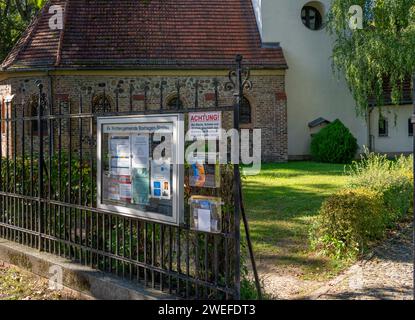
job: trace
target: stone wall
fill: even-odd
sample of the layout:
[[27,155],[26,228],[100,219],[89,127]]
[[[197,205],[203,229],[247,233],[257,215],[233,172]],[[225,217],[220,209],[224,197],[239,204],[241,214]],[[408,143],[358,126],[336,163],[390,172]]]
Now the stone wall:
[[[177,96],[177,81],[180,85],[180,98],[183,103],[184,108],[194,108],[196,103],[196,86],[198,86],[197,105],[201,108],[215,106],[215,86],[213,77],[157,77],[97,76],[56,75],[48,77],[13,78],[0,82],[0,96],[4,96],[5,88],[15,95],[13,106],[16,106],[18,118],[25,111],[25,116],[31,116],[31,112],[29,105],[38,92],[36,81],[41,81],[44,86],[44,92],[48,97],[52,96],[53,109],[51,114],[58,114],[59,110],[64,114],[91,113],[93,98],[105,94],[110,103],[112,111],[144,110],[145,100],[148,110],[159,110],[161,102],[165,109],[169,101]],[[287,161],[287,115],[284,76],[252,76],[253,89],[245,94],[250,103],[252,110],[252,123],[241,127],[262,130],[262,161],[267,162],[278,162]],[[231,106],[234,102],[233,91],[225,91],[224,84],[229,80],[225,77],[217,77],[218,87],[219,106]],[[79,138],[80,122],[75,119],[71,122],[72,145],[73,149],[79,149]],[[25,132],[25,139],[30,139],[30,120],[24,129],[17,123],[17,138],[20,142],[22,132]],[[224,112],[224,128],[231,128],[233,123],[231,113]],[[90,121],[82,120],[82,130],[87,135],[92,127]],[[57,143],[58,132],[56,121],[54,126],[53,145]],[[63,129],[60,133],[69,131],[67,120],[62,120],[61,125]],[[46,147],[49,143],[49,136],[45,134],[44,139]],[[35,146],[38,138],[35,134],[34,139]],[[160,86],[163,81],[163,89],[161,93]],[[81,110],[80,103],[80,98],[83,102]],[[89,146],[82,146],[87,151]],[[67,145],[65,136],[63,144]],[[43,111],[48,114],[50,110]]]

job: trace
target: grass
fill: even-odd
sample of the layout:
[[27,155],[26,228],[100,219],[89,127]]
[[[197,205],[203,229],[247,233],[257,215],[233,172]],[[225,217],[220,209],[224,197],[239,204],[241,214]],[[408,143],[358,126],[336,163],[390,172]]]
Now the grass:
[[284,164],[264,164],[259,175],[247,177],[244,181],[244,190],[245,204],[250,224],[252,239],[256,256],[262,261],[278,266],[293,267],[305,278],[311,278],[315,276],[330,275],[340,267],[339,262],[330,260],[316,255],[309,249],[308,235],[311,219],[318,214],[319,209],[325,198],[345,186],[348,178],[344,173],[344,165],[325,164],[310,162],[291,162]]

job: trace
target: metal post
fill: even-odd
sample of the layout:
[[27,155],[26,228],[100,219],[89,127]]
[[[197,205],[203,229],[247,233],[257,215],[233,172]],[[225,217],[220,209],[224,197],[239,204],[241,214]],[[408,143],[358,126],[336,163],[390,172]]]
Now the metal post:
[[39,251],[43,251],[43,241],[42,237],[44,224],[43,209],[42,203],[43,189],[43,166],[44,158],[43,151],[44,153],[43,146],[43,128],[42,124],[43,108],[43,103],[42,99],[43,93],[43,85],[40,83],[38,83],[39,92],[38,107],[38,118],[37,120],[38,124],[39,144],[38,167],[38,210],[39,218],[38,216],[39,229],[39,233],[38,237],[39,237],[38,247]]
[[[260,283],[255,260],[250,234],[249,226],[248,221],[245,210],[243,198],[241,177],[240,174],[239,165],[235,165],[233,170],[236,170],[235,177],[235,181],[238,188],[238,192],[235,203],[235,207],[237,207],[238,211],[235,210],[235,217],[238,212],[238,238],[239,246],[240,246],[240,215],[242,215],[248,249],[249,253],[259,300],[262,300],[262,295]],[[240,128],[239,124],[240,118],[240,110],[244,95],[244,88],[247,84],[249,79],[249,72],[245,72],[247,73],[246,79],[243,79],[242,60],[242,56],[238,55],[236,59],[238,65],[237,72],[237,83],[238,89],[237,102],[235,110],[234,119],[234,126],[239,132]],[[238,258],[240,255],[240,247],[239,247]],[[240,269],[238,275],[240,280]],[[240,265],[240,259],[239,262]]]
[[[239,163],[234,163],[234,190],[235,208],[234,215],[235,249],[235,283],[236,295],[235,299],[240,300],[240,234],[240,214],[241,206],[240,201],[241,197],[240,192],[241,188],[240,184],[241,182],[239,166]],[[237,68],[236,72],[237,80],[237,102],[234,109],[234,128],[239,131],[239,117],[241,105],[243,97],[242,69],[242,59],[243,59],[241,55],[237,55],[236,58]],[[239,160],[239,154],[238,157]]]

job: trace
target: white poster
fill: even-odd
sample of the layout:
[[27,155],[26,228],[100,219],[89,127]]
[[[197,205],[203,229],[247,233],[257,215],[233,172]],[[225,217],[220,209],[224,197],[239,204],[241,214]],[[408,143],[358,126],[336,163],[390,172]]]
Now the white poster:
[[189,132],[191,137],[195,139],[199,138],[203,138],[209,140],[220,140],[220,130],[222,127],[222,117],[221,112],[198,112],[196,113],[189,113]]
[[211,230],[211,211],[206,209],[198,209],[198,230],[204,232],[210,232]]
[[130,163],[130,136],[113,136],[109,138],[110,158],[110,170],[113,175],[124,176],[131,176]]
[[148,168],[149,162],[149,135],[133,135],[132,138],[132,167],[133,169],[142,168]]

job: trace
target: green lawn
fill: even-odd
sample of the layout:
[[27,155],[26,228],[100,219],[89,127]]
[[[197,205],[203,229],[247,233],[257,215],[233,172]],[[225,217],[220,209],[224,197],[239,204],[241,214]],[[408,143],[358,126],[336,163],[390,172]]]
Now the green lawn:
[[244,181],[244,190],[245,204],[250,224],[252,238],[256,256],[262,260],[277,265],[290,266],[300,269],[305,276],[312,276],[313,274],[330,273],[334,267],[333,262],[318,256],[309,251],[308,235],[311,218],[318,214],[318,210],[325,198],[343,187],[347,181],[347,177],[344,173],[344,165],[323,164],[310,162],[291,162],[284,164],[264,164],[260,175],[247,177]]

